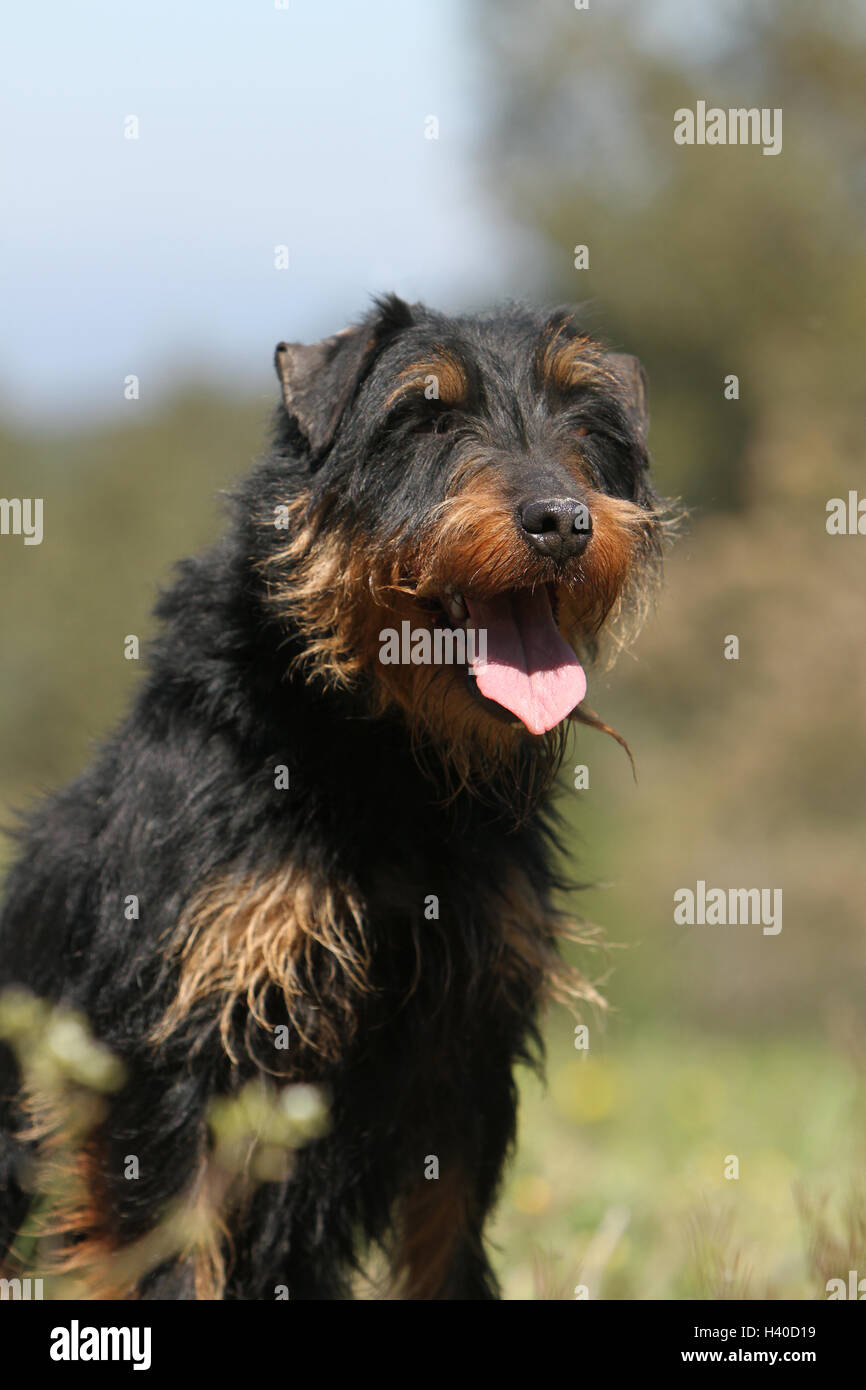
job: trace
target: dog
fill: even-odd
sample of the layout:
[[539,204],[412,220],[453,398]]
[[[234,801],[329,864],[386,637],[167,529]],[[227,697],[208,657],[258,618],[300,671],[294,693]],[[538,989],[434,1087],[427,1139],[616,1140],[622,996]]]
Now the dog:
[[[130,715],[76,782],[39,803],[21,831],[20,855],[9,873],[0,934],[0,983],[85,1014],[96,1040],[122,1062],[124,1078],[85,1137],[57,1139],[65,1120],[25,1084],[12,1048],[0,1050],[0,1243],[11,1269],[32,1201],[27,1179],[35,1156],[61,1154],[76,1196],[47,1226],[58,1269],[76,1274],[83,1297],[235,1300],[352,1298],[366,1250],[386,1252],[392,1298],[486,1300],[500,1295],[483,1236],[516,1132],[515,1062],[539,1063],[539,1013],[547,994],[589,998],[593,987],[559,957],[561,865],[550,792],[573,720],[608,728],[585,706],[586,670],[643,610],[659,576],[660,506],[648,473],[646,376],[636,358],[608,351],[564,309],[546,313],[515,304],[486,314],[449,317],[392,296],[380,297],[356,324],[314,345],[280,343],[275,359],[282,392],[270,451],[231,496],[228,532],[209,552],[184,562],[155,608],[161,625]],[[209,1107],[260,1077],[276,1088],[307,1082],[327,1097],[328,1127],[298,1150],[284,1175],[254,1186],[205,1249],[193,1241],[133,1275],[121,1255],[153,1231],[171,1202],[194,1204],[209,1171]]]

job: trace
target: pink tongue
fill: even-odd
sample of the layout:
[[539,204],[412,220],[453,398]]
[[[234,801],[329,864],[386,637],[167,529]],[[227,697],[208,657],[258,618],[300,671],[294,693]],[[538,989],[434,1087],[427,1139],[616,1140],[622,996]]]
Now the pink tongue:
[[471,624],[477,630],[487,629],[487,663],[475,662],[474,671],[480,692],[516,715],[532,734],[541,734],[555,727],[582,701],[586,691],[585,674],[574,653],[556,627],[546,589],[540,585],[535,591],[515,590],[484,600],[466,598]]

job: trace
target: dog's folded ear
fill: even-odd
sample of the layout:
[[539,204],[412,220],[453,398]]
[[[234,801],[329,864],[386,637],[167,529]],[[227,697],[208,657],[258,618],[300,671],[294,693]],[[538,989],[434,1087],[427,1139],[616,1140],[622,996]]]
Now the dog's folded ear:
[[606,364],[623,392],[622,402],[629,420],[642,443],[646,442],[649,424],[648,392],[646,373],[638,358],[629,354],[607,353],[605,359]]
[[395,294],[376,300],[375,307],[363,321],[314,344],[278,343],[275,354],[275,364],[287,410],[308,442],[312,455],[319,455],[330,446],[343,415],[383,347],[397,332],[413,323],[411,308]]

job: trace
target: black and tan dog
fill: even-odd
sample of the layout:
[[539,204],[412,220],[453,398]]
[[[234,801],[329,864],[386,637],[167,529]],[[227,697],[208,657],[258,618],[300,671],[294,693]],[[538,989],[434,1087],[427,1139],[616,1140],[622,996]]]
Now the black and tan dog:
[[[276,355],[283,391],[272,451],[237,490],[227,537],[206,555],[185,562],[157,610],[163,625],[131,715],[76,783],[37,806],[9,878],[0,938],[0,981],[85,1010],[96,1036],[124,1060],[126,1081],[76,1162],[83,1199],[56,1233],[67,1267],[80,1270],[94,1297],[271,1299],[280,1285],[295,1299],[348,1298],[360,1253],[372,1242],[389,1251],[398,1298],[483,1300],[498,1293],[482,1237],[515,1128],[514,1062],[537,1052],[537,1010],[548,986],[582,990],[558,961],[554,830],[545,803],[571,717],[597,722],[581,705],[600,634],[643,603],[658,563],[660,523],[647,469],[644,374],[634,358],[607,353],[562,311],[544,316],[515,306],[489,315],[448,318],[390,296],[354,327],[312,346],[281,344]],[[126,1285],[109,1257],[153,1228],[169,1201],[196,1191],[208,1162],[208,1105],[257,1074],[321,1084],[329,1099],[330,1129],[298,1152],[291,1176],[259,1186],[206,1257],[175,1257]],[[51,1144],[51,1118],[22,1087],[11,1053],[1,1052],[0,1247],[11,1247],[29,1206],[22,1168],[29,1148]],[[467,665],[436,659],[432,635],[468,633],[479,640]],[[383,660],[384,633],[409,634],[409,659]],[[139,920],[125,918],[128,894],[140,901]],[[135,1154],[140,1175],[130,1182],[123,1164]],[[290,1030],[288,1050],[273,1045],[279,1027]]]

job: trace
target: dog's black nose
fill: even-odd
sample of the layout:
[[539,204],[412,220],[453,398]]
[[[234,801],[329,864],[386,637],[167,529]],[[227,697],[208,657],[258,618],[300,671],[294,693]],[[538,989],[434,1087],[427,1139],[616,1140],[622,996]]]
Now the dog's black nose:
[[592,522],[588,507],[578,499],[567,497],[553,497],[541,499],[527,499],[520,504],[518,510],[524,537],[535,550],[555,561],[562,561],[581,555],[592,535]]

